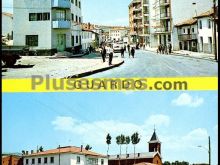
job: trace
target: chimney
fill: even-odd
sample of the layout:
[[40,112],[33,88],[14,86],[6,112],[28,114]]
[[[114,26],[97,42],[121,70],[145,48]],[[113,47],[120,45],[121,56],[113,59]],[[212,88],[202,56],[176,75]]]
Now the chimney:
[[83,145],[81,145],[81,153],[83,150]]
[[27,156],[29,154],[27,150],[26,153]]
[[88,29],[92,28],[91,27],[91,24],[89,22],[88,24]]
[[31,150],[31,154],[34,154],[34,150]]

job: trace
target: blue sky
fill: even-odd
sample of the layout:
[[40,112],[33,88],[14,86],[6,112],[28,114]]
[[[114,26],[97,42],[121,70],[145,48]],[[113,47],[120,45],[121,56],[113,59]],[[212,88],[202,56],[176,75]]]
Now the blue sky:
[[[129,24],[128,11],[128,6],[130,2],[130,0],[113,0],[107,1],[105,0],[103,3],[103,0],[82,0],[82,8],[83,20],[85,23],[88,22],[104,25],[127,25]],[[13,12],[12,7],[13,0],[2,0],[3,7],[3,11],[6,11]]]
[[[212,164],[217,165],[217,131],[218,127],[217,118],[217,92],[189,92],[185,93],[179,92],[147,92],[135,93],[129,92],[127,93],[74,93],[18,94],[3,94],[3,152],[19,152],[22,150],[36,150],[37,146],[42,145],[45,150],[57,147],[59,145],[72,145],[77,146],[89,144],[92,146],[94,151],[104,154],[106,154],[107,145],[105,143],[105,138],[107,133],[111,134],[113,138],[110,147],[110,154],[118,154],[119,148],[115,142],[115,137],[120,134],[130,135],[135,132],[138,131],[141,136],[141,141],[137,146],[137,152],[148,152],[148,142],[153,132],[154,126],[156,124],[157,133],[159,138],[162,142],[162,151],[163,161],[168,160],[172,161],[177,160],[184,160],[193,163],[201,163],[208,162],[208,152],[196,146],[201,145],[207,147],[209,134],[211,136],[212,148]],[[133,153],[133,146],[129,144],[129,151]]]

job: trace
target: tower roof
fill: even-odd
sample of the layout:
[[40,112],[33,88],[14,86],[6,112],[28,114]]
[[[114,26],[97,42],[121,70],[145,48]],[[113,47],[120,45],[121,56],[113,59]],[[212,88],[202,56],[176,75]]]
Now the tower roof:
[[159,140],[159,139],[156,133],[156,130],[154,130],[154,132],[149,142],[150,143],[161,143]]

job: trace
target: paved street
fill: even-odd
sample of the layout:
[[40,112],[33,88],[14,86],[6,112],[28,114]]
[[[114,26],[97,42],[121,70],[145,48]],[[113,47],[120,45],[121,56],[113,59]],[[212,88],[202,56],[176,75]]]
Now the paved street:
[[125,77],[185,77],[202,76],[200,77],[207,76],[218,76],[218,66],[217,62],[205,59],[199,59],[191,57],[186,57],[179,55],[157,55],[156,53],[142,50],[137,50],[135,59],[129,59],[127,54],[125,54],[125,63],[121,66],[117,68],[90,76],[94,78],[105,78],[112,77],[116,78],[121,77],[127,78]]

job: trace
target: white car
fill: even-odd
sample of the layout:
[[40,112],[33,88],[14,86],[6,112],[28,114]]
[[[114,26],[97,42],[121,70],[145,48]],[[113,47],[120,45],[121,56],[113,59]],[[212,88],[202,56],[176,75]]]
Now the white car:
[[113,44],[113,49],[114,53],[120,53],[121,52],[121,48],[123,48],[123,45],[121,44]]

